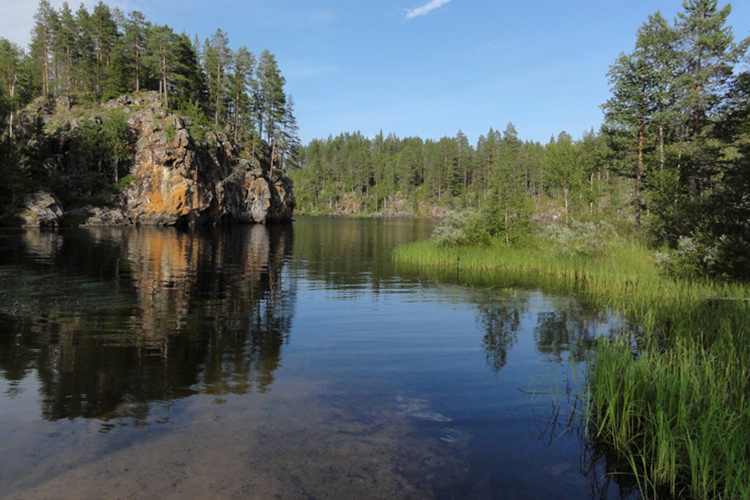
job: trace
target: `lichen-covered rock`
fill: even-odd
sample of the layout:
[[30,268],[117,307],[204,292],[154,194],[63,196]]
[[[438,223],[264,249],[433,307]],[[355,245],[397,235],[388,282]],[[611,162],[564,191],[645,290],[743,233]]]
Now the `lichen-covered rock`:
[[55,195],[44,191],[38,191],[22,198],[19,203],[9,209],[0,219],[0,224],[7,227],[57,227],[61,225],[64,211],[62,205]]
[[271,175],[255,167],[247,160],[241,159],[236,147],[224,133],[209,131],[197,146],[184,120],[178,116],[167,114],[155,103],[147,103],[129,116],[128,123],[136,132],[135,160],[132,172],[134,180],[123,193],[120,204],[124,215],[137,224],[162,225],[290,222],[296,205],[291,182],[285,174],[275,171]]

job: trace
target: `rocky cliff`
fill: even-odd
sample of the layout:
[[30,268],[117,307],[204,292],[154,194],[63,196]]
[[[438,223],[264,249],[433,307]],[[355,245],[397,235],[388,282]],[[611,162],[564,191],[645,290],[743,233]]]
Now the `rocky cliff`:
[[[182,225],[290,222],[296,205],[291,180],[282,172],[265,163],[261,154],[250,160],[241,158],[237,148],[226,134],[215,130],[199,130],[192,122],[163,108],[156,93],[143,93],[136,96],[124,96],[90,112],[81,119],[80,113],[67,114],[78,117],[76,122],[69,118],[52,118],[61,106],[38,104],[31,112],[30,122],[42,123],[55,146],[57,155],[74,155],[75,151],[66,146],[66,137],[84,120],[101,126],[103,116],[116,111],[127,117],[129,153],[127,185],[108,209],[86,206],[66,213],[58,220],[51,219],[48,210],[34,209],[28,196],[0,220],[5,225],[40,226],[58,226],[64,218],[89,225],[133,224],[156,225]],[[36,220],[34,214],[44,212],[44,220]],[[34,200],[46,200],[40,193],[34,193]],[[64,161],[58,160],[58,164],[71,164],[75,158]],[[55,135],[54,129],[69,131]],[[69,122],[60,127],[60,120]]]

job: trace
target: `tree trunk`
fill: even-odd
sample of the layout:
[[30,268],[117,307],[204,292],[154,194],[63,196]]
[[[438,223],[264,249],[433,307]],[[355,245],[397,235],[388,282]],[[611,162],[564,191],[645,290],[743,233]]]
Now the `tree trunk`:
[[234,136],[234,140],[236,141],[238,140],[239,118],[240,98],[240,94],[238,90],[235,96],[235,105]]
[[45,96],[49,95],[50,91],[49,84],[50,77],[49,76],[49,62],[48,43],[46,29],[45,27],[45,37],[43,54],[44,60],[44,78],[43,87]]
[[164,97],[164,105],[167,109],[169,106],[168,100],[167,83],[167,69],[168,71],[166,52],[166,44],[162,48],[162,77]]
[[660,152],[660,170],[663,170],[665,162],[664,143],[664,127],[660,123],[659,130]]
[[14,92],[17,79],[17,75],[14,75],[13,81],[10,87],[9,98],[10,96],[10,104],[9,127],[9,140],[14,141],[13,129],[14,121]]
[[216,93],[215,116],[215,125],[218,126],[219,110],[220,99],[221,91],[220,93],[221,83],[221,64],[217,62],[217,82]]
[[638,153],[638,160],[636,174],[635,199],[635,224],[636,230],[640,229],[641,223],[641,210],[642,206],[641,199],[643,161],[644,129],[644,124],[642,119],[639,126]]
[[140,88],[140,56],[139,45],[137,41],[135,44],[135,92],[139,92]]

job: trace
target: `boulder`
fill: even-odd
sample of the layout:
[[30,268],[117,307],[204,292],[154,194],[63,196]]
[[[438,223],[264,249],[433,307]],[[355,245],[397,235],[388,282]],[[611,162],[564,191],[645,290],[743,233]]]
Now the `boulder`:
[[9,209],[0,219],[0,224],[7,227],[26,227],[30,228],[49,227],[58,227],[61,225],[64,212],[62,205],[55,195],[44,191],[38,191],[24,197],[14,206]]

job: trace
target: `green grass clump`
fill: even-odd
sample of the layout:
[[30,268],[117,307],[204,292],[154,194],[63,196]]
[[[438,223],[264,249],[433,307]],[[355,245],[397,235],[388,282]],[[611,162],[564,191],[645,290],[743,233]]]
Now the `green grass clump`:
[[498,245],[485,248],[442,247],[432,242],[420,242],[395,248],[394,258],[399,268],[416,270],[431,277],[459,279],[466,282],[537,288],[575,295],[594,306],[621,311],[624,317],[632,321],[631,338],[600,339],[590,365],[588,426],[591,438],[615,451],[630,467],[648,498],[664,492],[674,496],[702,499],[750,497],[750,360],[748,288],[744,285],[705,280],[672,279],[658,272],[653,251],[637,240],[616,239],[605,251],[591,255],[559,251],[551,239],[535,237],[521,247]]

